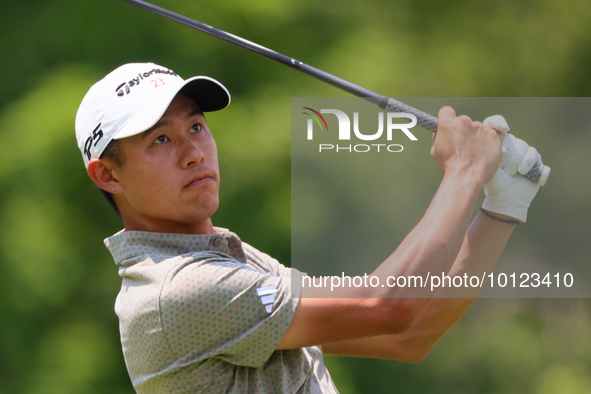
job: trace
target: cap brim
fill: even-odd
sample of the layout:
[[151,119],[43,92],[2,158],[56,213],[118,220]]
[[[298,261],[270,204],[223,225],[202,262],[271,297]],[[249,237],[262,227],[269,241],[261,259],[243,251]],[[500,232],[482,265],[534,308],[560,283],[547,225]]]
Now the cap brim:
[[203,112],[210,112],[220,110],[225,108],[231,103],[231,96],[227,89],[219,82],[212,78],[203,76],[197,76],[187,80],[184,87],[180,89],[180,92],[186,95],[194,100]]
[[142,133],[157,123],[159,119],[163,116],[172,101],[178,93],[183,93],[195,101],[201,111],[208,112],[220,110],[227,107],[231,101],[231,96],[227,89],[219,82],[212,78],[204,76],[197,76],[188,79],[181,85],[162,94],[150,101],[134,114],[121,128],[118,132],[113,135],[112,139],[121,139]]

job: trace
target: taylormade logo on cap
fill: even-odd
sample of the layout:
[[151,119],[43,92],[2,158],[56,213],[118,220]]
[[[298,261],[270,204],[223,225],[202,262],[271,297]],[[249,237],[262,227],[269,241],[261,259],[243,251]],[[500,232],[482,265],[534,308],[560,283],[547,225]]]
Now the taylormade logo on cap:
[[75,125],[77,142],[86,167],[92,158],[99,158],[111,140],[129,137],[140,133],[150,128],[160,119],[176,95],[181,92],[194,100],[203,112],[215,111],[227,107],[231,100],[229,92],[221,83],[210,77],[198,76],[185,80],[170,69],[151,63],[129,63],[118,68],[91,87],[82,101],[77,113]]
[[[165,74],[172,75],[178,77],[178,75],[170,70],[158,69],[154,68],[148,72],[138,73],[136,77],[127,82],[125,82],[120,85],[115,89],[117,96],[124,96],[124,94],[128,94],[131,92],[131,88],[140,84],[140,81],[144,80],[144,78],[148,78],[155,74]],[[153,80],[156,88],[159,83],[164,83],[161,77]]]

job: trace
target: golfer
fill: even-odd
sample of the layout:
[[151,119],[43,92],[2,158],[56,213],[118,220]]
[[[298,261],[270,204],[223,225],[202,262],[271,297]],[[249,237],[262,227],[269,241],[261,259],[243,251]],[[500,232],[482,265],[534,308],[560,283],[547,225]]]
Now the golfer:
[[[89,177],[103,192],[120,216],[125,229],[104,240],[122,276],[122,286],[115,303],[126,366],[137,393],[338,393],[323,362],[323,353],[382,358],[414,362],[422,360],[436,341],[463,316],[474,298],[435,298],[419,292],[412,299],[389,288],[346,288],[347,298],[306,298],[308,289],[300,287],[302,273],[281,263],[246,243],[229,230],[214,227],[211,218],[219,204],[220,177],[215,135],[224,131],[208,129],[204,113],[223,109],[231,103],[229,91],[215,79],[199,76],[184,80],[170,69],[151,63],[134,63],[121,66],[91,87],[81,103],[76,118],[76,137]],[[385,261],[372,274],[385,280],[386,276],[423,275],[430,271],[459,275],[492,270],[517,223],[526,221],[527,209],[540,186],[522,177],[540,158],[535,150],[513,136],[504,136],[502,118],[494,128],[456,114],[452,108],[446,106],[439,111],[439,128],[433,139],[432,157],[443,173],[441,184],[421,221]],[[486,198],[482,209],[470,224],[478,195],[485,184]]]

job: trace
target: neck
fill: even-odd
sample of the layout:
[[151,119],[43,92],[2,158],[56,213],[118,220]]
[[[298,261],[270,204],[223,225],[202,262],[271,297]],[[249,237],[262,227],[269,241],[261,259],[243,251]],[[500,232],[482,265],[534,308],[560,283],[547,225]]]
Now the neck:
[[130,205],[127,200],[119,195],[115,195],[115,201],[119,210],[125,231],[139,231],[163,233],[190,234],[214,234],[214,229],[211,217],[217,209],[217,205],[197,207],[201,209],[192,209],[168,212],[164,214],[156,212],[149,212],[139,211]]

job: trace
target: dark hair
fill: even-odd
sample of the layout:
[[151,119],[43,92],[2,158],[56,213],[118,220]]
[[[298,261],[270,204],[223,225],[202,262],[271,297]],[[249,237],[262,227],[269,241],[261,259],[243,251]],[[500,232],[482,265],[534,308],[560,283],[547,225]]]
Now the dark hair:
[[[125,164],[125,157],[124,152],[118,140],[113,139],[109,143],[99,158],[104,159],[108,159],[110,160],[120,167]],[[115,202],[112,194],[104,190],[99,188],[105,198],[113,208],[116,212],[119,217],[121,217],[120,212]]]

